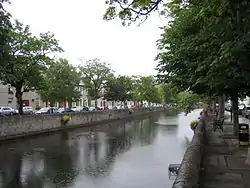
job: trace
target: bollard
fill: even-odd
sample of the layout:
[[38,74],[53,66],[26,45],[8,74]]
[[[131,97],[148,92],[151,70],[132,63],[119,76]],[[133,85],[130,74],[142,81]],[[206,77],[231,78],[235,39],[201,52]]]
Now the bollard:
[[249,144],[249,125],[247,124],[242,123],[240,124],[239,125],[239,131],[238,136],[239,142],[239,146],[248,146]]

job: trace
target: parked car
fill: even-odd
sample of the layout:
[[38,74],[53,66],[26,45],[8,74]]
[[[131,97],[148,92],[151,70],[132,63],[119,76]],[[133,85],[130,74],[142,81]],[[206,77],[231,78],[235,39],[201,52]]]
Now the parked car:
[[37,114],[51,114],[56,112],[56,110],[54,108],[50,107],[46,107],[42,108],[36,112],[34,113]]
[[87,106],[83,106],[82,110],[80,111],[89,111],[89,108]]
[[90,106],[92,107],[89,107],[89,111],[96,111],[103,110],[99,107],[97,107],[95,108],[94,106]]
[[250,117],[250,105],[246,105],[242,111],[242,116],[247,118]]
[[67,108],[59,108],[57,111],[57,113],[64,113],[75,112],[73,109]]
[[0,114],[3,115],[10,115],[10,116],[15,114],[15,110],[13,108],[9,107],[0,107]]
[[24,108],[23,106],[23,113],[26,114],[33,114],[34,112],[33,113],[33,108],[29,106],[25,106]]
[[83,107],[81,106],[75,106],[71,108],[73,111],[78,112],[82,111]]

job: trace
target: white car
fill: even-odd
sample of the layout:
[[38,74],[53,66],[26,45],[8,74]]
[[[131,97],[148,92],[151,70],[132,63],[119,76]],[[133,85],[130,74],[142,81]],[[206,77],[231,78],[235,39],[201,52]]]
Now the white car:
[[0,107],[0,114],[3,115],[14,115],[15,114],[15,110],[13,108],[9,107]]
[[82,111],[83,107],[81,106],[75,106],[71,108],[74,112],[78,112]]
[[34,113],[33,108],[29,106],[25,106],[24,108],[23,106],[23,113],[26,114],[33,114]]

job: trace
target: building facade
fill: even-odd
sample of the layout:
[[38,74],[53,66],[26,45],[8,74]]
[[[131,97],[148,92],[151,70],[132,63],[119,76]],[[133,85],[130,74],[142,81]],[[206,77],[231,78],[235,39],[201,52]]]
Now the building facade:
[[[15,95],[15,89],[9,85],[6,85],[0,84],[0,106],[7,106],[11,107],[15,109],[17,108],[17,103]],[[28,92],[23,93],[23,105],[26,106],[30,106],[34,109],[39,106],[40,106],[41,103],[39,95],[35,92],[32,91]]]

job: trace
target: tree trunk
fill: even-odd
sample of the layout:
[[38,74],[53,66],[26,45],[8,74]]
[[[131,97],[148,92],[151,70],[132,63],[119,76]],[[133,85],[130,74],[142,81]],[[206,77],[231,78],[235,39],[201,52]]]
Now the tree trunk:
[[91,106],[91,97],[89,95],[87,98],[87,106]]
[[216,113],[216,103],[213,99],[212,104],[212,112],[215,113]]
[[234,127],[233,126],[234,130],[234,134],[237,135],[238,133],[239,115],[238,117],[239,110],[238,112],[238,95],[237,93],[233,93],[231,94],[232,106],[233,121]]
[[225,104],[225,95],[223,94],[218,97],[219,105],[219,114],[217,115],[219,115],[218,119],[220,120],[224,118]]
[[65,109],[66,107],[67,100],[65,98],[64,102],[63,106],[64,106]]
[[22,97],[22,93],[21,88],[15,88],[16,92],[15,97],[16,97],[18,110],[20,115],[23,115],[23,106]]
[[97,110],[97,98],[95,98],[95,107]]
[[72,100],[70,98],[68,101],[68,107],[71,108],[72,106]]
[[50,106],[53,107],[54,107],[54,101],[50,101]]

